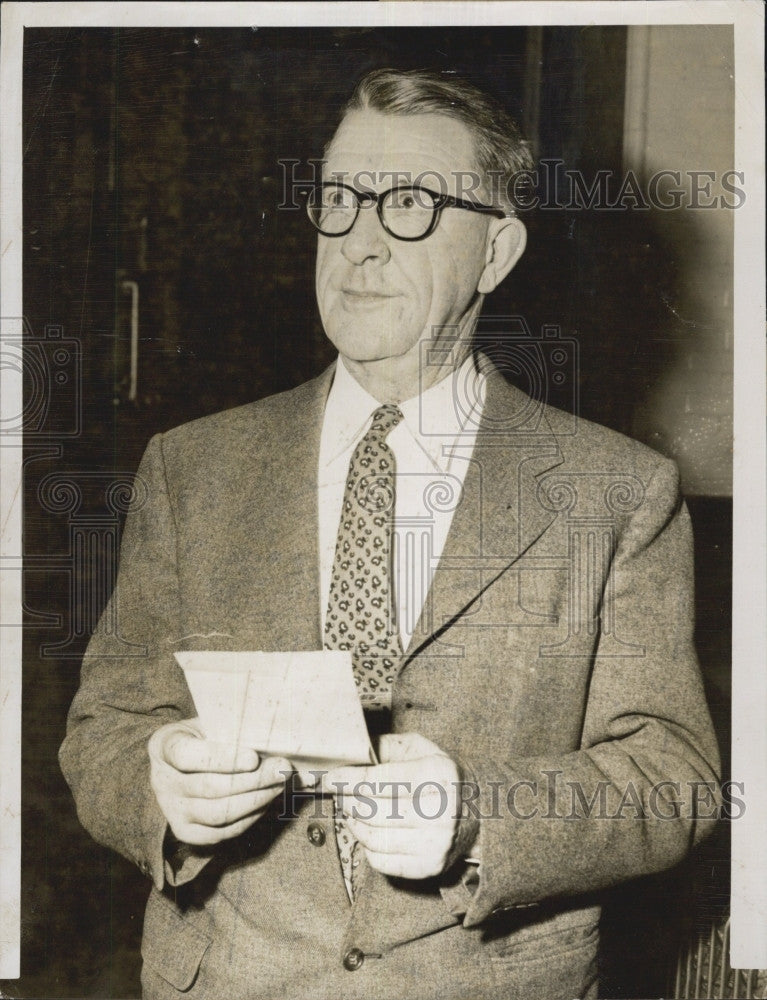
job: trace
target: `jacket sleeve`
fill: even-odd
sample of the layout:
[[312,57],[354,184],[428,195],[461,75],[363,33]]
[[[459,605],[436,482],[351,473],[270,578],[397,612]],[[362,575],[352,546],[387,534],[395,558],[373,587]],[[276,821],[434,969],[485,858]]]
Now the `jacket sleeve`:
[[111,600],[90,642],[83,661],[80,687],[69,711],[66,736],[60,751],[60,764],[74,795],[80,820],[93,837],[133,861],[160,889],[166,879],[174,885],[189,880],[210,858],[193,853],[174,867],[162,856],[168,827],[150,785],[147,743],[154,730],[167,723],[196,715],[183,676],[172,655],[181,635],[176,555],[177,533],[162,453],[162,439],[159,435],[151,440],[137,473],[134,506],[128,516],[122,543],[118,581]]
[[[646,490],[645,501],[628,519],[617,542],[601,610],[601,636],[593,662],[580,747],[576,752],[496,762],[470,760],[480,789],[479,881],[465,894],[465,926],[476,925],[496,910],[536,904],[545,899],[589,892],[675,865],[714,824],[718,805],[718,751],[693,644],[692,539],[688,513],[679,498],[676,466],[662,459]],[[635,655],[621,657],[609,643],[609,622],[623,642],[633,644]]]

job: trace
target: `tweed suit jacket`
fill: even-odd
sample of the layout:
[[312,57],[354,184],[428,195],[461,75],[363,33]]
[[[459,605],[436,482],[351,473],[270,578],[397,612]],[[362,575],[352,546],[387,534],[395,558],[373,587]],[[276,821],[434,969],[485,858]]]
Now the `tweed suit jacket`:
[[[333,371],[287,393],[188,424],[151,440],[138,474],[136,504],[126,526],[113,605],[117,629],[97,629],[86,655],[60,758],[83,823],[96,839],[134,861],[152,881],[142,943],[144,996],[152,998],[388,998],[578,997],[595,995],[600,889],[677,863],[713,821],[694,805],[696,783],[716,781],[717,751],[692,644],[691,535],[674,464],[633,440],[534,402],[495,373],[488,375],[484,415],[450,532],[418,627],[403,659],[393,694],[392,730],[421,733],[457,760],[474,781],[471,808],[479,818],[479,868],[461,860],[442,876],[421,881],[389,878],[364,865],[353,907],[345,896],[328,800],[289,791],[247,834],[214,848],[168,851],[166,823],[150,788],[147,740],[158,726],[196,714],[174,649],[308,650],[321,648],[317,538],[317,460],[322,416]],[[359,959],[351,971],[343,963],[352,948]]]

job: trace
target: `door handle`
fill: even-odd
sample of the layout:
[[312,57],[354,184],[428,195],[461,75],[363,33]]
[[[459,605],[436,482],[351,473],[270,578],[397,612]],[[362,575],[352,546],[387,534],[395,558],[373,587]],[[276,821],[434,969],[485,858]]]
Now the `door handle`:
[[131,294],[130,348],[129,387],[128,396],[129,401],[135,401],[137,397],[138,365],[139,331],[139,287],[137,281],[125,280],[121,283],[121,290]]

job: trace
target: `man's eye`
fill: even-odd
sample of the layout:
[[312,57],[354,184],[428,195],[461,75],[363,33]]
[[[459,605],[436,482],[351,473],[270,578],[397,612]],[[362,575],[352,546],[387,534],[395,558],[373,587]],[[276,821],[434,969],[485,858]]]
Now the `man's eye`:
[[339,188],[337,189],[324,189],[322,195],[322,204],[325,211],[341,211],[348,210],[353,207],[353,198],[351,194],[343,189]]
[[419,210],[431,210],[434,206],[434,198],[428,192],[418,189],[402,190],[397,193],[396,198],[393,203],[393,207],[404,212]]

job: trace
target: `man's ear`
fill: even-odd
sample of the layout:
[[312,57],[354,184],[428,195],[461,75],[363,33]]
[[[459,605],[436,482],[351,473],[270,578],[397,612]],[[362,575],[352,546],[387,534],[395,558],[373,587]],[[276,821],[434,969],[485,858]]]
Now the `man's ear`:
[[499,220],[492,220],[488,232],[488,242],[485,267],[480,277],[477,290],[480,294],[488,294],[495,289],[514,267],[523,254],[526,244],[526,227],[516,216]]

